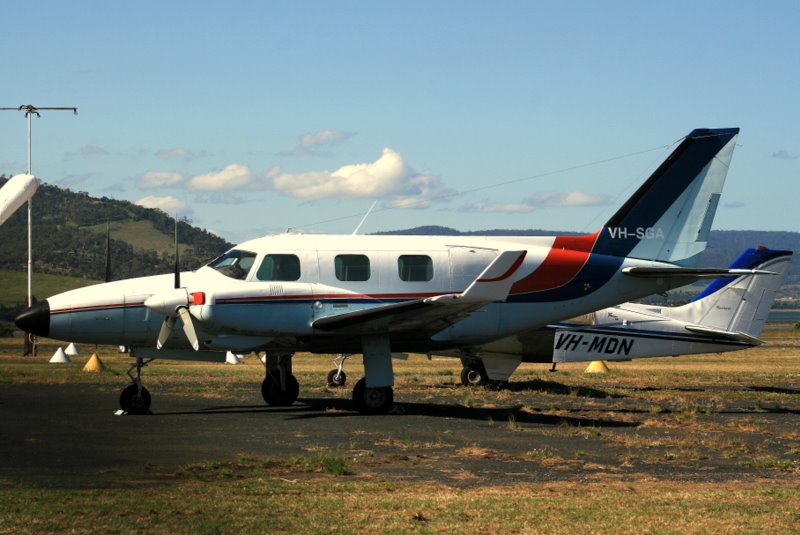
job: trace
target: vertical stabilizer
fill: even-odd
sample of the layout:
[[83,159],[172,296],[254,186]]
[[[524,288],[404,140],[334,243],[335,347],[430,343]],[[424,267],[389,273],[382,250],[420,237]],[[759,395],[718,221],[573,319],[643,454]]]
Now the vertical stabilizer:
[[739,128],[725,129],[699,129],[691,132],[649,178],[605,225],[600,234],[595,252],[611,255],[669,262],[684,266],[695,266],[700,254],[705,248],[732,156]]
[[756,338],[760,335],[777,292],[782,283],[791,258],[791,251],[777,251],[761,247],[757,249],[749,249],[730,265],[731,269],[755,269],[774,273],[726,277],[714,282],[710,285],[689,304],[671,310],[670,316],[707,328],[744,334]]

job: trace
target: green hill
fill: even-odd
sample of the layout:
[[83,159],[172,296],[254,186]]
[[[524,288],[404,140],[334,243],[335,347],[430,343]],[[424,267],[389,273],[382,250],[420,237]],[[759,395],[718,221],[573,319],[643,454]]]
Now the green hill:
[[[110,223],[111,235],[112,279],[116,279],[172,272],[174,261],[174,220],[162,211],[140,207],[129,202],[105,198],[94,198],[83,192],[76,192],[49,185],[41,185],[34,198],[33,247],[34,255],[34,272],[100,280],[105,277],[106,225]],[[231,244],[207,231],[192,226],[186,221],[181,221],[178,226],[181,269],[193,269],[230,248]],[[3,253],[0,257],[0,270],[25,271],[27,260],[27,212],[22,208],[0,227],[0,241]],[[0,177],[0,188],[8,178]]]
[[[162,211],[140,207],[129,202],[104,198],[94,198],[83,192],[76,192],[49,185],[41,185],[34,198],[33,247],[34,278],[33,283],[34,295],[40,298],[101,281],[105,278],[106,250],[106,227],[110,223],[112,280],[171,272],[174,268],[174,219]],[[27,210],[20,209],[0,227],[0,320],[11,320],[22,308],[26,294],[27,238]],[[230,248],[231,244],[205,230],[193,227],[186,221],[180,221],[178,227],[181,269],[194,269]],[[0,188],[8,178],[0,176]]]

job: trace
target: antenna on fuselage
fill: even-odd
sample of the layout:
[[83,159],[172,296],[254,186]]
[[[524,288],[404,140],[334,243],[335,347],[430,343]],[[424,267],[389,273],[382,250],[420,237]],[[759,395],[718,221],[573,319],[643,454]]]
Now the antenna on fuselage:
[[375,207],[378,201],[374,201],[370,208],[368,210],[352,233],[352,235],[357,235],[360,229],[364,223]]

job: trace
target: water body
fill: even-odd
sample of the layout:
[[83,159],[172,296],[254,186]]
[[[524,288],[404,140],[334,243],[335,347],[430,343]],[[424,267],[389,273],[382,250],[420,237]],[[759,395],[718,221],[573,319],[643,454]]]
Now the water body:
[[773,323],[782,322],[789,322],[794,323],[800,321],[800,309],[774,309],[769,311],[767,321]]

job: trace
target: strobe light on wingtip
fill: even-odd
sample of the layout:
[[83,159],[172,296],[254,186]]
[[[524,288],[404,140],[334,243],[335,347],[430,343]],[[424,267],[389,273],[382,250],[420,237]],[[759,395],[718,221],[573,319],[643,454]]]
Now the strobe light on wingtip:
[[33,196],[40,184],[38,179],[32,175],[28,174],[18,174],[7,181],[0,191],[0,224],[3,224],[13,213]]

